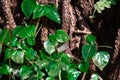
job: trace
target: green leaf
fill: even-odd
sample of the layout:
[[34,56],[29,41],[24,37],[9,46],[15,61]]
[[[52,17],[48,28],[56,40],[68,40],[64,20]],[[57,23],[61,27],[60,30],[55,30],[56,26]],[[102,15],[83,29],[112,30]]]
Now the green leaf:
[[101,70],[103,70],[106,65],[108,64],[110,57],[109,53],[104,51],[100,52],[97,52],[97,53],[92,59],[95,65]]
[[60,16],[55,5],[53,4],[48,4],[50,5],[46,5],[44,9],[47,17],[52,20],[60,24],[61,22]]
[[45,76],[45,73],[41,72],[42,71],[37,71],[37,73],[36,77],[40,79],[44,76]]
[[91,78],[90,80],[99,80],[99,75],[97,74],[93,74],[92,73]]
[[25,52],[24,50],[16,50],[12,55],[11,59],[16,63],[21,64],[24,62],[24,58]]
[[49,34],[49,36],[48,36],[50,41],[56,46],[58,45],[57,38],[56,40],[56,35],[54,34]]
[[27,50],[27,51],[25,55],[26,58],[30,60],[34,60],[37,54],[37,52],[35,50],[31,49]]
[[33,18],[38,18],[44,16],[45,16],[45,14],[44,5],[40,4],[38,4],[35,9],[33,13]]
[[69,80],[77,80],[77,79],[81,72],[75,69],[69,69],[68,74],[69,72],[68,79]]
[[23,80],[29,78],[32,72],[32,70],[29,66],[23,65],[20,70],[20,74],[21,80]]
[[10,39],[10,34],[9,30],[5,29],[4,28],[0,34],[0,43],[7,43]]
[[0,43],[0,54],[1,56],[2,48],[2,43]]
[[38,64],[39,69],[41,69],[49,65],[49,61],[45,59],[46,60],[38,60],[34,63],[36,63],[37,66]]
[[55,80],[55,78],[51,77],[47,77],[46,80]]
[[[33,36],[35,36],[35,26],[33,25],[29,25],[26,27],[22,28],[17,32],[17,36],[21,38],[27,38]],[[19,29],[19,28],[18,27],[18,29]],[[17,30],[16,29],[16,31],[17,31]]]
[[54,77],[58,76],[59,72],[61,69],[62,68],[60,68],[58,63],[56,63],[50,66],[50,70],[49,70],[48,74],[50,77]]
[[5,64],[1,66],[0,67],[0,73],[7,75],[13,70],[6,64]]
[[27,43],[31,46],[35,45],[36,41],[35,40],[35,36],[29,36],[31,37],[27,37]]
[[55,52],[56,48],[55,50],[55,45],[50,41],[48,40],[44,42],[44,47],[46,52],[50,54],[53,54],[51,53]]
[[42,59],[42,60],[47,58],[49,56],[46,51],[42,50],[38,51],[40,52],[40,59]]
[[6,48],[5,53],[5,60],[6,60],[10,58],[11,58],[12,54],[16,52],[10,48]]
[[14,35],[12,36],[16,36],[19,32],[20,34],[20,31],[24,29],[24,26],[16,26],[14,29],[12,34]]
[[70,38],[66,32],[62,30],[57,30],[55,34],[56,36],[57,41],[62,43],[67,42]]
[[82,56],[85,62],[92,58],[96,53],[96,47],[91,45],[87,45],[89,44],[85,45],[82,47]]
[[79,66],[78,67],[81,72],[88,72],[89,67],[89,63],[87,62],[86,62],[79,64]]
[[37,4],[36,5],[36,0],[23,0],[21,7],[22,10],[24,14],[27,18],[29,18],[33,12]]
[[90,34],[89,33],[86,37],[86,42],[92,44],[90,45],[94,45],[95,41],[96,41],[96,37],[94,35]]

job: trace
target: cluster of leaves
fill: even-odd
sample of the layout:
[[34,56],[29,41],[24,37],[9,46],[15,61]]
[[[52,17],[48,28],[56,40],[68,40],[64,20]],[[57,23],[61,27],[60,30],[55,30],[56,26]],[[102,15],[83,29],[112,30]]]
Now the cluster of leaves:
[[[59,80],[63,79],[70,80],[76,80],[80,73],[81,72],[76,69],[77,67],[73,62],[72,64],[72,60],[69,55],[63,52],[65,50],[63,50],[66,46],[66,50],[67,49],[66,45],[63,43],[65,43],[70,39],[66,32],[62,30],[57,30],[55,34],[51,34],[49,35],[49,39],[45,42],[44,43],[44,49],[46,50],[41,50],[38,52],[33,49],[33,47],[35,44],[35,26],[31,25],[32,26],[28,25],[24,27],[22,26],[18,26],[13,30],[12,34],[6,29],[2,30],[1,34],[0,35],[4,35],[0,37],[0,43],[1,41],[4,45],[5,43],[7,47],[5,50],[5,54],[4,61],[5,62],[0,64],[0,72],[3,76],[4,73],[6,75],[11,74],[13,77],[16,76],[20,77],[21,79],[22,80],[28,79],[33,80],[43,79],[48,80],[54,80],[59,78]],[[10,60],[14,63],[9,63],[11,64],[10,66],[8,62]],[[63,47],[65,47],[64,48],[60,48]]]
[[23,0],[21,7],[23,12],[27,18],[31,18],[30,17],[33,13],[33,18],[32,16],[33,19],[38,18],[44,16],[50,19],[51,20],[52,20],[60,24],[61,23],[60,16],[55,5],[53,4],[49,4],[45,5],[39,4],[35,1],[37,0]]
[[[88,73],[90,60],[92,60],[95,65],[101,70],[103,70],[106,65],[108,64],[110,57],[109,53],[105,51],[103,51],[97,52],[97,47],[95,43],[96,39],[96,37],[90,34],[89,33],[86,37],[86,42],[87,42],[84,46],[83,44],[82,51],[82,56],[84,61],[79,65],[80,72],[81,71],[86,73],[87,71]],[[99,77],[98,74],[94,74],[91,76],[91,80],[98,80]],[[98,79],[95,79],[96,78]]]
[[94,4],[95,11],[96,9],[98,13],[102,13],[103,10],[105,10],[105,8],[111,8],[111,5],[115,5],[117,1],[118,0],[100,0]]

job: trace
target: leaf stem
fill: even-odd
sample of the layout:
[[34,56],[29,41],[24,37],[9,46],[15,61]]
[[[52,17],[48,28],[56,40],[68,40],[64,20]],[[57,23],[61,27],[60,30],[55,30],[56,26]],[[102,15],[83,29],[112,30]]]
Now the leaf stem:
[[59,72],[59,80],[61,80],[61,69]]
[[98,46],[98,48],[106,48],[113,49],[113,47],[109,46]]
[[81,80],[85,80],[86,72],[84,72],[84,73]]
[[41,25],[37,31],[35,35],[36,37],[42,27],[42,23]]

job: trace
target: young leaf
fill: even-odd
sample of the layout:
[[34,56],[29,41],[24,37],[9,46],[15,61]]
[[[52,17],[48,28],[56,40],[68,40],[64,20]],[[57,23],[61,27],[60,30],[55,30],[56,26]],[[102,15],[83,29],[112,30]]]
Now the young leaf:
[[68,35],[65,31],[61,30],[57,30],[55,34],[56,36],[57,41],[62,43],[66,42],[70,39]]
[[47,17],[52,20],[60,24],[61,22],[60,16],[57,10],[55,5],[53,4],[48,4],[50,5],[46,5],[44,9]]
[[33,20],[34,18],[38,18],[44,16],[45,16],[45,14],[44,5],[40,4],[38,4],[33,12]]
[[99,75],[97,74],[93,74],[92,73],[91,78],[90,80],[99,80]]
[[21,80],[24,80],[30,77],[30,75],[32,72],[32,70],[29,66],[23,65],[20,70],[20,74]]
[[101,70],[103,70],[104,67],[108,64],[110,57],[109,53],[104,51],[100,52],[97,52],[97,53],[92,59],[95,65]]
[[94,35],[90,34],[89,33],[86,37],[86,42],[92,44],[90,45],[94,45],[95,40],[96,42],[96,37]]
[[26,51],[22,50],[16,50],[12,55],[11,59],[16,63],[21,64],[24,62],[24,57],[25,53],[24,52]]
[[89,44],[85,45],[82,47],[82,56],[85,62],[92,58],[96,53],[96,47],[91,45],[87,45]]
[[86,62],[79,64],[79,66],[78,67],[81,72],[88,72],[89,67],[89,63],[87,62]]
[[56,48],[55,50],[55,45],[51,42],[48,40],[44,42],[44,45],[45,51],[49,53],[49,54],[53,54],[51,53],[55,52]]
[[21,7],[22,10],[24,14],[27,18],[29,18],[33,12],[37,4],[36,5],[36,0],[23,0]]

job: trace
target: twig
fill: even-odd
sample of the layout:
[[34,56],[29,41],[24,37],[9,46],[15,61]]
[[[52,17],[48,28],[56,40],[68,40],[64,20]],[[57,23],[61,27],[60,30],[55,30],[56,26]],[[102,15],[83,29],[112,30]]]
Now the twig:
[[84,73],[81,80],[85,80],[86,72],[84,72]]

